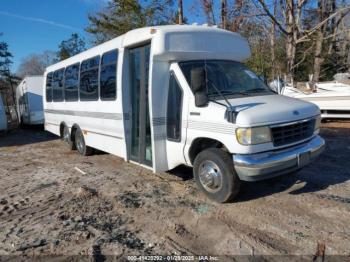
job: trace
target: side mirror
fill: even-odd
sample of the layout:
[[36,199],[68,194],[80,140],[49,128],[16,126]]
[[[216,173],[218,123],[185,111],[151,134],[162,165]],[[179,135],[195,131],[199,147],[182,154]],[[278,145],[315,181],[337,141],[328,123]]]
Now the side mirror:
[[206,83],[205,72],[204,68],[199,67],[197,68],[193,68],[191,71],[191,87],[194,93],[195,99],[195,105],[198,107],[203,107],[207,106],[208,102],[208,98],[206,90]]
[[195,105],[198,107],[204,107],[208,105],[209,100],[207,95],[206,90],[202,90],[204,91],[198,91],[194,93],[195,99]]
[[191,69],[191,87],[194,93],[195,93],[198,91],[200,91],[205,90],[206,84],[205,72],[204,68],[200,67],[196,68]]

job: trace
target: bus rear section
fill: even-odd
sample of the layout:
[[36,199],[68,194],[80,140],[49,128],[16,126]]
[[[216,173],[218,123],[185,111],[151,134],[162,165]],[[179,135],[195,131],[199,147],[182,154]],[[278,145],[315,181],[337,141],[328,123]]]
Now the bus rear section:
[[26,125],[40,125],[44,124],[43,99],[43,94],[44,76],[26,76],[19,84],[16,89],[16,100],[19,118],[19,123]]

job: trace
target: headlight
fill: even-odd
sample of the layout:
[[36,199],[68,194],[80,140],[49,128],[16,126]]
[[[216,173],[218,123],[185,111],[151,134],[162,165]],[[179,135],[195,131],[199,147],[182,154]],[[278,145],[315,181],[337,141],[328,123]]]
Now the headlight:
[[271,142],[271,135],[270,128],[267,126],[262,126],[262,127],[242,128],[237,128],[236,131],[236,136],[239,143],[243,145],[251,145],[264,143]]
[[314,131],[319,131],[321,124],[321,116],[320,115],[318,116],[317,117],[315,121],[315,126]]

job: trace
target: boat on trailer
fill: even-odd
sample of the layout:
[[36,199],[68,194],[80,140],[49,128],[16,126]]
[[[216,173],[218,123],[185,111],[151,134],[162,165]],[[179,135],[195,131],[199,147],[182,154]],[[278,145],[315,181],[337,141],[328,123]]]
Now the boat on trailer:
[[314,90],[308,89],[301,89],[293,87],[289,85],[278,87],[281,83],[274,82],[272,85],[275,85],[274,89],[279,93],[283,95],[291,97],[300,99],[311,102],[317,105],[321,109],[321,118],[350,118],[350,85],[338,82],[330,82],[316,83]]

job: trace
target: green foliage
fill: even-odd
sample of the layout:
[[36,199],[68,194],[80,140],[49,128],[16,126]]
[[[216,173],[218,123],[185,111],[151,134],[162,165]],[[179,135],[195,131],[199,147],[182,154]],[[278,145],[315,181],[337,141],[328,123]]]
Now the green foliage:
[[173,4],[173,0],[153,0],[149,3],[136,0],[113,0],[108,3],[106,9],[94,15],[89,15],[88,17],[90,24],[85,30],[94,36],[94,41],[96,44],[101,43],[130,31],[130,30],[147,26],[167,24],[171,23],[171,21],[175,21],[175,15],[172,9]]
[[269,81],[278,76],[282,76],[282,72],[285,72],[286,66],[285,60],[286,56],[284,47],[285,45],[285,40],[283,36],[276,37],[276,41],[274,50],[275,54],[275,64],[273,68],[272,59],[272,53],[270,41],[271,36],[267,34],[264,25],[254,22],[250,22],[245,24],[240,33],[247,38],[250,45],[251,51],[251,57],[246,61],[246,65],[254,71],[258,75],[263,76]]
[[59,46],[59,50],[57,53],[57,59],[60,61],[66,59],[83,51],[86,50],[86,45],[83,39],[81,39],[77,33],[73,33],[69,39],[67,40],[62,41]]
[[10,73],[10,65],[12,64],[12,60],[11,60],[13,56],[12,55],[8,49],[8,45],[7,43],[2,41],[1,43],[0,41],[0,78],[2,79],[7,77]]

